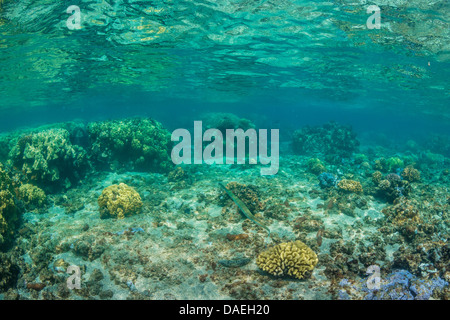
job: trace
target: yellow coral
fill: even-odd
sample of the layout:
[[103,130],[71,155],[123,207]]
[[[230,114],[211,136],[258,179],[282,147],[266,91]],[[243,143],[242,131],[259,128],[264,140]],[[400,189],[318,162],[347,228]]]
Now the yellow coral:
[[375,185],[379,185],[379,184],[381,181],[383,177],[382,178],[382,173],[379,171],[375,171],[372,175],[372,180]]
[[259,268],[271,274],[278,276],[288,275],[300,279],[304,278],[307,272],[309,272],[313,270],[318,261],[317,255],[314,251],[301,241],[297,240],[298,241],[284,243],[274,246],[263,252],[258,256],[256,262]]
[[120,185],[112,185],[104,189],[98,199],[99,208],[100,212],[100,217],[103,218],[111,216],[120,219],[140,212],[143,204],[140,196],[138,192],[133,188],[123,183],[118,184]]
[[33,185],[29,184],[25,184],[20,186],[19,191],[19,197],[25,204],[28,208],[37,207],[41,207],[44,203],[46,199],[46,197],[45,192],[41,189]]
[[343,179],[338,182],[338,187],[339,189],[354,193],[362,193],[363,191],[363,189],[361,183],[357,181],[347,179]]
[[0,164],[0,246],[1,246],[11,240],[14,234],[14,230],[16,226],[19,219],[19,210],[15,203],[14,199],[12,183],[8,175],[4,169],[2,164]]
[[11,225],[11,220],[13,219],[17,212],[12,195],[9,191],[5,190],[0,190],[0,245],[7,241],[10,236],[12,236],[13,232]]
[[420,181],[421,177],[421,175],[419,171],[411,166],[407,166],[403,171],[402,173],[402,177],[406,180],[410,182],[413,182]]
[[388,190],[391,186],[391,184],[389,180],[385,179],[384,179],[380,181],[378,185],[380,189],[384,190]]
[[186,178],[186,173],[181,167],[177,167],[175,170],[171,171],[168,175],[168,180],[169,182],[173,182],[180,181]]
[[411,224],[411,223],[416,225],[422,222],[419,212],[417,201],[412,200],[402,199],[397,203],[393,206],[387,207],[382,210],[386,217],[396,225],[403,226],[401,225]]
[[326,172],[326,170],[325,166],[321,163],[320,159],[316,158],[310,158],[307,163],[308,170],[312,173],[318,175],[324,172]]

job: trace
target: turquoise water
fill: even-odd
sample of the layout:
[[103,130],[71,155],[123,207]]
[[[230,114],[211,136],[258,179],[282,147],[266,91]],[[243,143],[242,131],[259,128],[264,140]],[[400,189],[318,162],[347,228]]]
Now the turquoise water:
[[[299,0],[219,1],[98,1],[0,0],[0,186],[2,191],[0,217],[0,244],[3,266],[0,270],[0,298],[65,299],[358,299],[375,297],[365,284],[367,267],[374,265],[381,267],[386,293],[398,275],[423,286],[421,294],[407,287],[402,297],[386,294],[379,297],[448,299],[448,272],[450,128],[450,5],[449,1],[359,0],[307,1]],[[255,165],[173,165],[171,133],[179,127],[193,132],[194,121],[203,121],[204,129],[279,129],[279,170],[275,176],[260,176],[260,157]],[[307,244],[317,256],[315,268],[302,279],[265,270],[257,258],[266,248],[298,240]],[[142,201],[127,212],[125,203],[102,209],[101,194],[121,182],[132,188],[116,192]],[[81,291],[64,288],[67,265],[84,265]],[[222,181],[271,232],[254,223],[217,184]],[[367,12],[368,5],[378,5],[381,27],[371,29],[373,11]],[[361,184],[361,192],[343,185],[351,180]],[[321,183],[324,173],[336,180],[330,186]]]

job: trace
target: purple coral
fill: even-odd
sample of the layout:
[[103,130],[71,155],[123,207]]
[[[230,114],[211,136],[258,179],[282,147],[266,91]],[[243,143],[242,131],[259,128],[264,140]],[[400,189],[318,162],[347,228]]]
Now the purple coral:
[[363,298],[366,300],[428,300],[436,289],[441,289],[449,284],[439,277],[428,280],[420,279],[406,270],[397,270],[389,275],[381,286],[379,290],[370,289],[365,286],[362,290],[368,294]]
[[[377,288],[369,288],[367,285],[367,279],[362,279],[360,282],[353,285],[346,279],[341,280],[339,284],[341,288],[338,292],[339,299],[346,300],[361,297],[365,300],[427,300],[431,298],[435,290],[440,290],[449,285],[447,282],[439,277],[437,277],[430,279],[420,279],[406,270],[396,270],[384,279],[381,279],[381,285]],[[348,293],[352,291],[352,295]],[[354,289],[352,290],[347,290],[345,289]]]
[[319,182],[319,184],[321,188],[328,188],[335,187],[337,183],[338,182],[336,177],[333,174],[329,173],[323,173],[318,176]]

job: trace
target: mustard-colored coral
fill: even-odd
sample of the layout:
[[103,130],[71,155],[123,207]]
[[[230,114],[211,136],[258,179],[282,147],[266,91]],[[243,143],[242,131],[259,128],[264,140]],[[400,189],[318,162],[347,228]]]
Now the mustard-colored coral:
[[364,191],[360,182],[348,179],[343,179],[338,182],[338,188],[345,191],[355,193],[361,193]]
[[115,217],[119,219],[139,213],[141,209],[143,204],[140,196],[138,192],[133,188],[123,183],[118,184],[120,185],[112,185],[104,189],[98,199],[98,203],[100,212],[100,218]]
[[385,215],[389,221],[396,225],[400,226],[410,224],[416,225],[421,223],[422,221],[418,207],[419,207],[419,203],[414,200],[409,200],[403,198],[393,206],[386,207],[382,211]]
[[403,171],[402,173],[402,177],[406,180],[410,182],[413,182],[420,181],[421,177],[421,175],[419,171],[411,166],[407,166]]
[[19,187],[19,197],[24,203],[26,207],[30,209],[33,208],[38,208],[43,206],[45,202],[46,198],[45,192],[41,189],[33,185],[29,184],[24,184]]
[[383,178],[382,173],[379,171],[375,171],[372,175],[372,180],[375,185],[379,185],[379,184]]
[[258,256],[256,262],[259,268],[273,275],[280,276],[286,275],[301,279],[305,277],[307,273],[313,270],[318,261],[317,255],[314,251],[301,241],[297,240],[298,241],[284,243],[274,246],[263,252]]
[[321,163],[320,159],[316,158],[310,158],[307,163],[308,170],[312,173],[318,175],[324,172],[326,172],[326,170],[325,166]]
[[0,246],[12,240],[14,234],[14,230],[18,222],[19,218],[19,210],[15,202],[14,192],[12,182],[7,173],[3,168],[2,164],[0,164]]

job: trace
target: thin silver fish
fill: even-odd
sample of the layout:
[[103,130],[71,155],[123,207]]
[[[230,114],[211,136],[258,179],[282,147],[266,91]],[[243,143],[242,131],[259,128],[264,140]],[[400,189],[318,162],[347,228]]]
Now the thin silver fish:
[[248,208],[243,201],[242,201],[237,197],[229,190],[226,187],[223,183],[219,182],[219,184],[225,191],[229,196],[235,203],[248,219],[249,219],[259,226],[263,228],[267,231],[268,231],[270,237],[270,229],[261,222],[257,220]]

